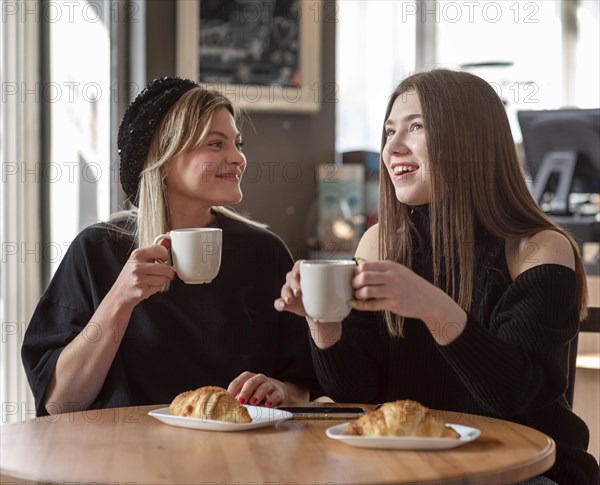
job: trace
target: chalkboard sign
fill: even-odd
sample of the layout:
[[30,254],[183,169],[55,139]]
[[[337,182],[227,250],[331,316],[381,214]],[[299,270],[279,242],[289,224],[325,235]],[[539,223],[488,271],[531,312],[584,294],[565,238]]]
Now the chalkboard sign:
[[300,67],[299,50],[301,41],[300,22],[302,10],[299,0],[260,1],[234,0],[204,0],[200,2],[199,57],[199,78],[201,82],[215,83],[269,85],[282,86],[299,85]]
[[314,112],[319,109],[321,92],[320,79],[321,0],[207,0],[195,1],[186,0],[177,3],[177,75],[191,78],[220,90],[234,102],[248,110],[293,112]]

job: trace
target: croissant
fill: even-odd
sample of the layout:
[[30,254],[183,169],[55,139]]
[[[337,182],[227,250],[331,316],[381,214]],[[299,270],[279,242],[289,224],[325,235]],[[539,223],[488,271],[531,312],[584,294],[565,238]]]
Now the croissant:
[[397,436],[409,436],[455,438],[461,437],[456,431],[430,413],[428,408],[415,401],[407,400],[398,401],[385,403],[376,410],[368,412],[363,416],[347,424],[342,434],[347,435]]
[[236,401],[224,388],[213,386],[205,386],[192,391],[187,391],[182,393],[175,397],[169,407],[170,413],[174,415],[239,423],[248,423],[252,421],[247,409]]

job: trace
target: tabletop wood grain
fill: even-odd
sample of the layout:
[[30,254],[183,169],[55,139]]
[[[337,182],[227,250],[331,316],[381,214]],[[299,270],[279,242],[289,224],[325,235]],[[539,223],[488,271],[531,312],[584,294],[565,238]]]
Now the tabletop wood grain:
[[454,484],[513,483],[542,473],[553,465],[555,457],[555,443],[541,432],[513,423],[474,415],[444,412],[438,413],[445,421],[475,427],[482,431],[481,436],[473,442],[446,451],[395,451],[360,449],[329,439],[325,434],[326,428],[341,422],[333,420],[289,420],[278,425],[244,432],[214,432],[171,427],[147,415],[148,411],[162,406],[145,406],[72,413],[5,425],[0,428],[0,469],[3,483],[49,482],[158,484],[163,483],[192,484],[206,483],[303,484],[355,484],[450,483]]

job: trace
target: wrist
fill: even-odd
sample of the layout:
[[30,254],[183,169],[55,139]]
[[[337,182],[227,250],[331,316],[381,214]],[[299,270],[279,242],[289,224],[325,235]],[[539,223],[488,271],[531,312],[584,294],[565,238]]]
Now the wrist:
[[446,345],[457,339],[465,328],[467,320],[467,313],[448,295],[438,288],[439,294],[435,300],[436,304],[431,305],[427,314],[422,319],[430,332],[438,344],[442,345]]
[[308,389],[302,387],[290,382],[282,382],[286,387],[286,395],[282,402],[305,402],[309,401],[310,395]]
[[106,295],[101,304],[111,311],[115,315],[123,315],[130,316],[136,305],[142,300],[133,300],[127,297],[125,292],[122,292],[112,287]]
[[424,322],[436,342],[441,345],[447,345],[457,339],[462,333],[466,325],[467,319],[467,315],[465,311],[456,304],[455,308],[450,308],[446,311],[436,312],[432,312]]
[[104,322],[111,328],[113,332],[116,332],[115,336],[119,342],[127,327],[134,309],[137,303],[132,302],[124,299],[112,290],[104,297],[94,315],[95,319]]

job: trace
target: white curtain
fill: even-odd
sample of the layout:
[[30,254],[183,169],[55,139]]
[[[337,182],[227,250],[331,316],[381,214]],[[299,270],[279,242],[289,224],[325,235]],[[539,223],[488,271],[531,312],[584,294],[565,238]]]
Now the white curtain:
[[35,416],[33,401],[21,363],[20,352],[25,327],[40,296],[43,249],[40,244],[41,238],[40,206],[41,176],[40,144],[39,33],[40,24],[32,14],[24,15],[25,10],[31,11],[33,2],[8,2],[3,7],[3,18],[0,24],[0,81],[2,85],[2,97],[0,116],[0,158],[2,170],[2,182],[0,186],[0,229],[1,239],[0,306],[1,335],[0,348],[0,386],[1,424],[21,420]]
[[336,81],[338,90],[335,97],[336,107],[336,149],[338,153],[356,150],[364,150],[379,151],[381,132],[385,110],[389,96],[399,81],[413,70],[415,65],[416,45],[415,37],[417,25],[413,10],[414,2],[409,2],[382,0],[343,0],[337,2]]

